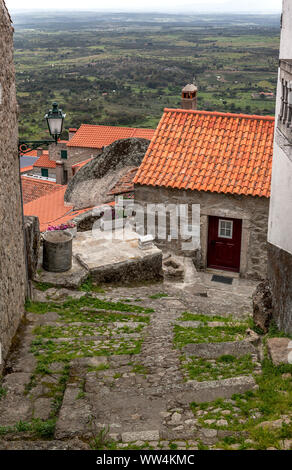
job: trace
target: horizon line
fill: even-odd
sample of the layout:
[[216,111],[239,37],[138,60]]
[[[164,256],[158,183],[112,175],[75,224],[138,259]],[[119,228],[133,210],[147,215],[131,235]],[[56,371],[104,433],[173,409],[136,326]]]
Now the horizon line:
[[[116,13],[141,13],[158,14],[183,16],[187,16],[187,13],[182,13],[178,11],[174,10],[169,12],[161,10],[134,9],[125,9],[121,10],[117,9],[106,9],[92,8],[84,9],[68,7],[58,8],[39,8],[35,7],[33,8],[10,8],[9,11],[12,12],[54,12],[93,12]],[[260,15],[273,14],[281,14],[281,9],[277,10],[273,9],[264,11],[263,10],[247,11],[229,10],[223,10],[217,9],[219,10],[189,10],[188,14],[216,14],[220,13],[225,14],[234,14],[251,16],[256,14]]]

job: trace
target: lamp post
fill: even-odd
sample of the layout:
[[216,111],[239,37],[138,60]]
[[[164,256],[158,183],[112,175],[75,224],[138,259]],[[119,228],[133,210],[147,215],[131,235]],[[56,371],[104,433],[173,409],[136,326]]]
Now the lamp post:
[[51,109],[49,111],[45,116],[50,134],[53,140],[19,140],[18,143],[19,171],[19,183],[20,187],[21,207],[22,218],[23,228],[23,237],[24,247],[23,245],[25,263],[26,269],[26,282],[25,295],[27,300],[31,298],[31,289],[29,277],[28,273],[27,246],[24,218],[23,204],[22,183],[21,179],[20,156],[25,154],[43,145],[49,145],[54,142],[57,145],[58,140],[62,132],[64,120],[66,115],[59,109],[58,104],[54,102]]
[[19,156],[24,155],[32,150],[36,149],[43,145],[49,145],[53,143],[57,144],[57,142],[62,132],[64,120],[66,116],[62,111],[62,109],[59,109],[58,105],[55,101],[49,111],[45,116],[50,134],[53,140],[19,140],[18,147]]

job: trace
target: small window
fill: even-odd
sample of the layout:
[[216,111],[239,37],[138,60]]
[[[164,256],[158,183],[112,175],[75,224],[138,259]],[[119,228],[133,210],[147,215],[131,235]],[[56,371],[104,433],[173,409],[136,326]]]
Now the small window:
[[61,159],[67,159],[67,150],[61,150]]
[[219,223],[218,234],[219,237],[224,238],[232,239],[233,237],[233,221],[229,220],[225,220],[219,219]]
[[48,174],[48,169],[44,168],[42,168],[41,171],[41,176],[46,177],[50,176]]

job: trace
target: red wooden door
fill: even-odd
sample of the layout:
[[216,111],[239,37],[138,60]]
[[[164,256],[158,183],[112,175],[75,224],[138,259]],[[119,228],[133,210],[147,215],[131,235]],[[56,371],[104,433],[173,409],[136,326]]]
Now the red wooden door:
[[240,268],[241,236],[242,232],[242,220],[238,219],[225,218],[221,217],[214,217],[210,216],[209,219],[208,242],[208,259],[207,261],[208,267],[231,271],[239,272]]

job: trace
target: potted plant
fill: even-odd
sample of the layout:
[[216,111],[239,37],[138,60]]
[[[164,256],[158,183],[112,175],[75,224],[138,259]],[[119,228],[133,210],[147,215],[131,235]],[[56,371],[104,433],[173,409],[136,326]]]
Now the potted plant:
[[68,223],[66,224],[62,224],[54,226],[50,226],[47,228],[47,232],[58,231],[65,231],[71,234],[72,234],[73,237],[75,237],[77,232],[77,227],[75,223]]

